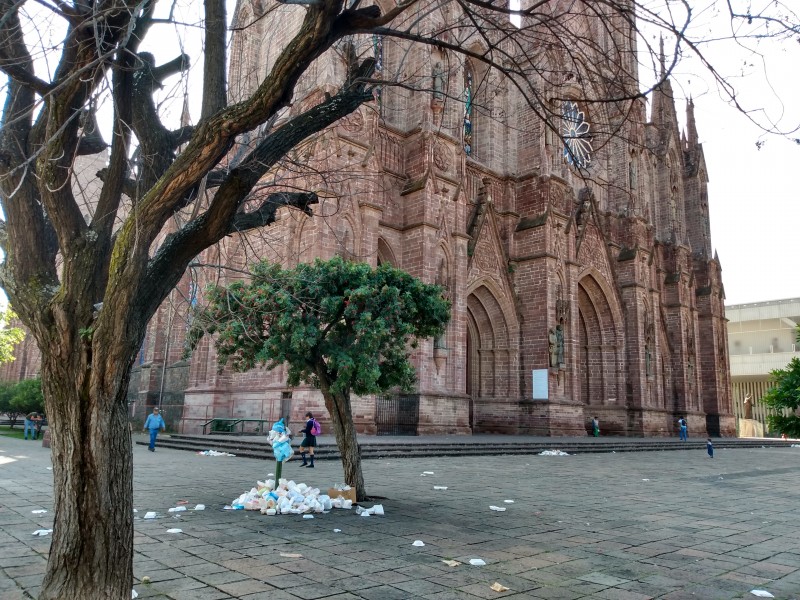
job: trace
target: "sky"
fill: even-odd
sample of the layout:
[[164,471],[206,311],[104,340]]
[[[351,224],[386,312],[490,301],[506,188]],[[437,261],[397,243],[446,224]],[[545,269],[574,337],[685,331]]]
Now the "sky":
[[[683,98],[677,102],[679,111],[683,111],[686,97],[693,97],[699,138],[703,146],[709,177],[709,203],[712,245],[720,257],[727,305],[800,297],[798,262],[800,258],[800,188],[798,184],[800,145],[789,138],[800,137],[800,131],[788,136],[770,135],[751,123],[748,117],[722,100],[714,87],[707,84],[708,77],[699,77],[689,68],[681,67],[675,75],[675,95]],[[797,41],[778,43],[763,40],[749,45],[763,56],[748,55],[740,45],[724,44],[709,48],[709,60],[726,75],[737,90],[739,102],[750,112],[750,116],[762,123],[776,123],[785,130],[794,128],[800,121],[800,84],[797,67],[800,62],[800,45]],[[726,26],[725,17],[717,17],[720,29]]]

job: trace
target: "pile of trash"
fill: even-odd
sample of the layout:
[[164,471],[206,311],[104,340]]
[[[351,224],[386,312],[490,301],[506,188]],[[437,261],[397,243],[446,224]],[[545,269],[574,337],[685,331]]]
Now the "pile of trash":
[[206,451],[201,451],[197,453],[198,455],[207,456],[217,457],[222,456],[235,457],[236,455],[231,453],[218,451],[214,450],[204,450]]
[[539,455],[544,456],[568,456],[570,455],[566,452],[559,450],[545,450],[541,452],[540,451]]
[[260,481],[249,491],[244,493],[230,503],[230,509],[237,510],[257,510],[266,515],[319,513],[326,512],[334,508],[351,509],[353,504],[352,500],[342,497],[332,498],[327,494],[322,494],[319,489],[310,487],[304,483],[299,483],[281,478],[277,483],[271,479],[264,482]]

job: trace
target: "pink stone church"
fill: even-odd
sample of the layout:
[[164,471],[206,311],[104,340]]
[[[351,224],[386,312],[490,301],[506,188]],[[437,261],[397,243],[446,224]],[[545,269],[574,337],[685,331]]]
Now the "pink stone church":
[[[274,420],[287,414],[296,424],[309,409],[326,425],[327,417],[321,395],[310,387],[286,387],[284,370],[256,370],[242,374],[218,370],[212,342],[204,340],[188,361],[182,358],[189,306],[201,302],[204,285],[246,277],[247,265],[264,257],[287,265],[338,255],[375,265],[389,263],[446,289],[453,306],[450,325],[442,338],[422,340],[413,358],[419,375],[415,390],[352,399],[357,430],[371,434],[455,434],[492,433],[567,436],[585,436],[597,416],[603,436],[676,436],[679,416],[688,419],[690,435],[734,435],[721,265],[711,243],[707,192],[708,174],[690,100],[680,128],[671,82],[666,78],[647,98],[629,101],[625,109],[580,103],[580,95],[554,103],[556,119],[548,125],[523,99],[518,89],[491,69],[434,47],[417,48],[400,41],[369,36],[358,50],[375,54],[378,76],[387,80],[368,104],[292,152],[291,161],[265,178],[263,194],[278,186],[313,190],[321,197],[311,216],[283,208],[276,223],[263,231],[234,237],[200,257],[151,323],[129,391],[132,416],[143,417],[153,404],[162,404],[168,423],[179,432],[198,433],[213,418]],[[258,0],[240,0],[232,46],[230,99],[251,88],[302,17],[302,9],[284,4],[269,13]],[[298,86],[292,108],[317,105],[343,78],[345,53],[331,50]],[[632,42],[627,37],[616,59],[627,73],[637,73]],[[389,85],[399,72],[414,74],[416,85]],[[565,66],[563,78],[581,80]],[[432,9],[429,19],[449,18]]]

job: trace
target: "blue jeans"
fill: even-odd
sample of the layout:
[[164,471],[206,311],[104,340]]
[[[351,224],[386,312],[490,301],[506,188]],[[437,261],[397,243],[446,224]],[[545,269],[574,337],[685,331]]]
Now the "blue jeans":
[[150,429],[150,437],[149,448],[154,450],[155,446],[156,440],[159,429]]
[[28,440],[28,433],[30,430],[31,438],[33,440],[36,433],[34,421],[26,419],[24,421],[24,439]]
[[686,426],[682,426],[681,428],[680,426],[679,436],[680,440],[685,441],[687,441],[688,437],[687,432],[687,428]]

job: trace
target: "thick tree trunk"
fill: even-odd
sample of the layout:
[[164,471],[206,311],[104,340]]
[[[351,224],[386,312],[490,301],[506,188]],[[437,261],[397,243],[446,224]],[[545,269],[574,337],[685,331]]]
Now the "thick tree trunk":
[[329,386],[323,385],[322,390],[327,410],[331,416],[334,432],[341,457],[346,484],[355,489],[358,502],[367,499],[356,430],[353,420],[349,394],[336,394],[330,391]]
[[63,349],[43,347],[42,377],[51,439],[54,485],[54,528],[46,574],[39,600],[89,598],[93,599],[126,600],[130,598],[133,579],[132,559],[133,553],[132,460],[131,439],[126,407],[126,390],[131,366],[114,369],[117,385],[104,391],[94,383],[103,378],[81,359],[62,360]]

